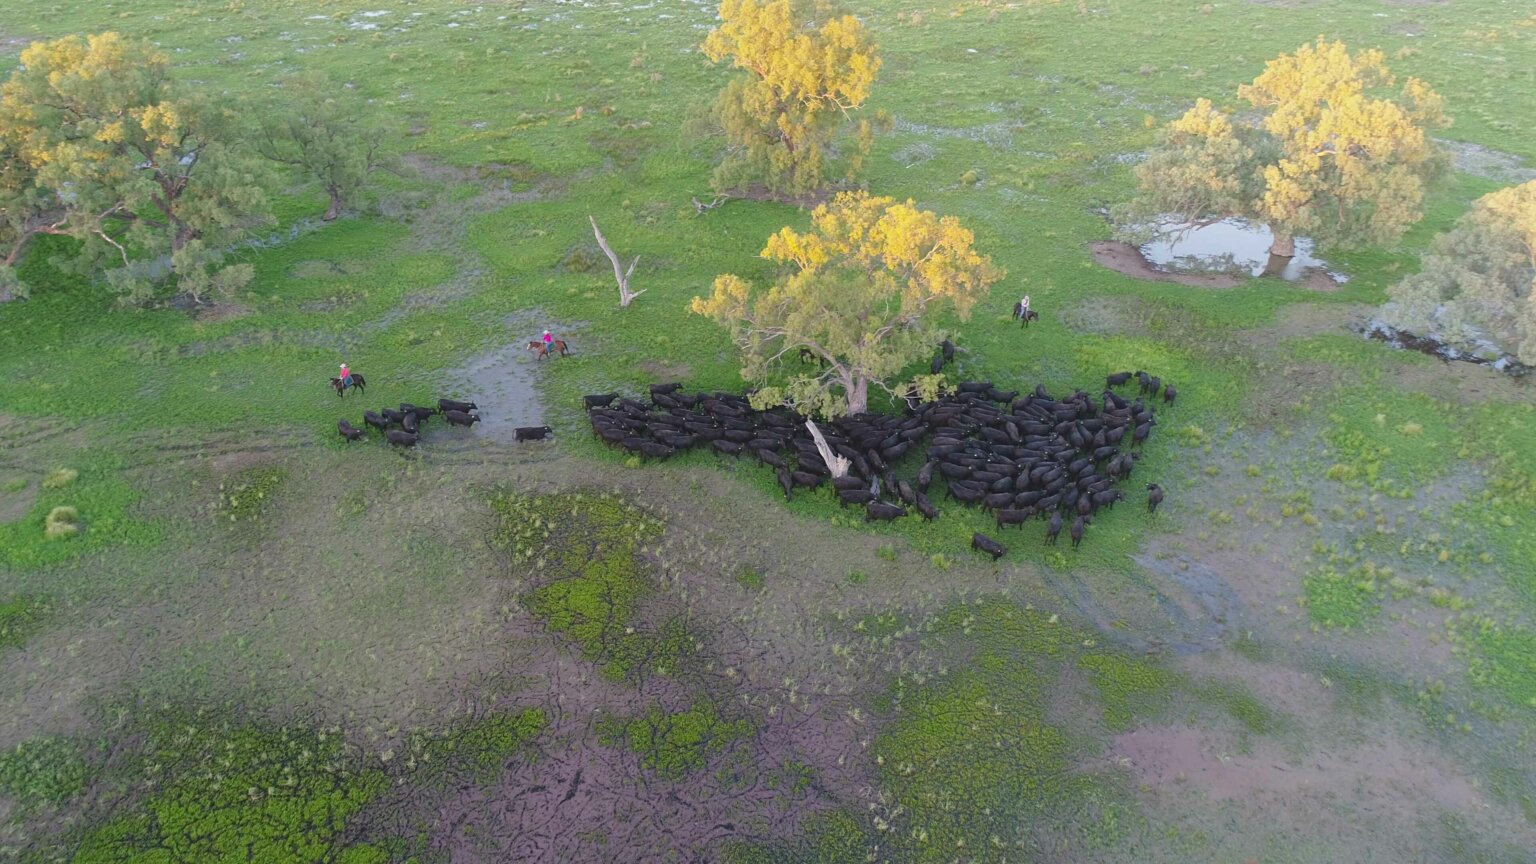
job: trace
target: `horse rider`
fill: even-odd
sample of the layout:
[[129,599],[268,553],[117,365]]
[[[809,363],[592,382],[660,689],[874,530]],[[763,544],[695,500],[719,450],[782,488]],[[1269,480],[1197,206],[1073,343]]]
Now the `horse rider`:
[[339,378],[343,389],[352,386],[352,376],[347,364],[344,361],[340,366]]
[[1027,319],[1030,312],[1030,296],[1026,294],[1020,300],[1016,307],[1016,318],[1021,319]]
[[547,354],[552,349],[554,340],[550,330],[543,330],[542,341]]

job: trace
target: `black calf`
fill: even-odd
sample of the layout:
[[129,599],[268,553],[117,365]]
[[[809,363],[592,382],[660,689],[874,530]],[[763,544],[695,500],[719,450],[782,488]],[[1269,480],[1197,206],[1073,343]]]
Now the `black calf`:
[[972,548],[990,555],[995,562],[1007,553],[1007,549],[995,540],[980,533],[973,533]]

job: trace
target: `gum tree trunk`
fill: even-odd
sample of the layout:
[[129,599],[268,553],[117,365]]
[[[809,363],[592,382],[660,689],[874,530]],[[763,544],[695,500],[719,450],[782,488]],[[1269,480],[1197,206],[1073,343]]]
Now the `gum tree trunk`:
[[847,390],[848,400],[848,409],[850,416],[866,412],[868,407],[868,378],[859,377],[855,379],[854,386]]
[[1295,257],[1295,241],[1294,236],[1272,228],[1273,241],[1269,251],[1272,256],[1287,258]]
[[342,211],[344,204],[340,189],[335,187],[328,188],[329,200],[329,204],[327,209],[322,217],[323,221],[332,221],[338,218]]

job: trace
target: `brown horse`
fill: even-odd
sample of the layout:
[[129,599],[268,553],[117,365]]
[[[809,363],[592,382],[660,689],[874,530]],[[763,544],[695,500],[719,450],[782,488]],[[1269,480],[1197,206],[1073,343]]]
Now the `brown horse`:
[[[333,388],[339,397],[344,397],[347,386],[343,384],[343,380],[338,377],[330,377],[330,384]],[[352,373],[350,386],[358,388],[360,394],[365,394],[365,380],[360,374]]]
[[551,344],[547,346],[541,340],[534,340],[527,343],[527,349],[535,352],[537,359],[543,359],[550,355],[551,350],[557,352],[562,356],[567,356],[568,352],[568,348],[567,344],[564,340],[554,339]]

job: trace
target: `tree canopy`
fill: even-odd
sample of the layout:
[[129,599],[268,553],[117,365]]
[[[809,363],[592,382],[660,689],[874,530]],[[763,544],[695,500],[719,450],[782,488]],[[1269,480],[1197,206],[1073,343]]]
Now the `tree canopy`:
[[729,150],[712,178],[718,192],[759,186],[776,196],[798,197],[857,174],[867,151],[872,127],[866,122],[859,124],[855,140],[849,143],[838,168],[836,140],[854,110],[864,105],[881,64],[876,47],[859,20],[849,15],[834,15],[826,3],[803,0],[723,0],[720,9],[721,24],[708,34],[701,49],[713,63],[727,62],[746,73],[726,85],[715,102],[715,117],[727,139]]
[[267,218],[261,163],[250,159],[239,146],[239,114],[233,109],[179,89],[171,80],[168,56],[144,42],[129,41],[111,32],[82,37],[72,36],[31,45],[22,54],[21,65],[0,89],[0,131],[10,162],[6,182],[8,264],[14,264],[37,233],[67,233],[83,242],[74,266],[92,275],[104,272],[109,285],[132,296],[142,296],[160,274],[174,273],[181,289],[195,295],[249,281],[248,266],[220,269],[228,243]]
[[256,146],[261,155],[275,162],[294,167],[320,183],[330,199],[323,220],[336,219],[366,181],[369,174],[389,163],[385,145],[391,130],[368,114],[364,100],[351,88],[336,83],[322,73],[300,73],[281,81],[281,101],[262,112]]
[[1273,254],[1290,256],[1297,236],[1309,236],[1322,244],[1350,248],[1395,241],[1421,217],[1425,185],[1446,163],[1428,132],[1447,125],[1441,98],[1418,78],[1394,79],[1378,49],[1351,54],[1343,42],[1318,41],[1271,61],[1253,83],[1239,87],[1239,95],[1259,113],[1254,119],[1221,109],[1205,98],[1163,129],[1157,147],[1137,169],[1140,194],[1121,211],[1121,220],[1135,221],[1170,215],[1188,226],[1236,216],[1267,225],[1274,234]]
[[1462,346],[1473,346],[1478,339],[1488,339],[1527,365],[1536,365],[1536,179],[1525,184],[1495,191],[1478,199],[1450,230],[1437,237],[1423,257],[1421,271],[1389,289],[1390,302],[1384,311],[1385,321],[1395,327]]
[[764,383],[779,361],[805,348],[827,364],[818,375],[793,375],[787,384],[759,390],[761,403],[789,402],[804,410],[826,416],[866,411],[871,383],[894,393],[890,380],[933,351],[935,321],[943,311],[952,311],[963,320],[1005,273],[973,248],[974,235],[954,218],[918,209],[913,202],[847,191],[813,211],[811,230],[802,234],[787,227],[770,237],[760,256],[783,266],[783,274],[764,292],[755,292],[751,283],[731,273],[717,277],[710,297],[695,297],[690,309],[730,328],[743,356],[743,378]]

